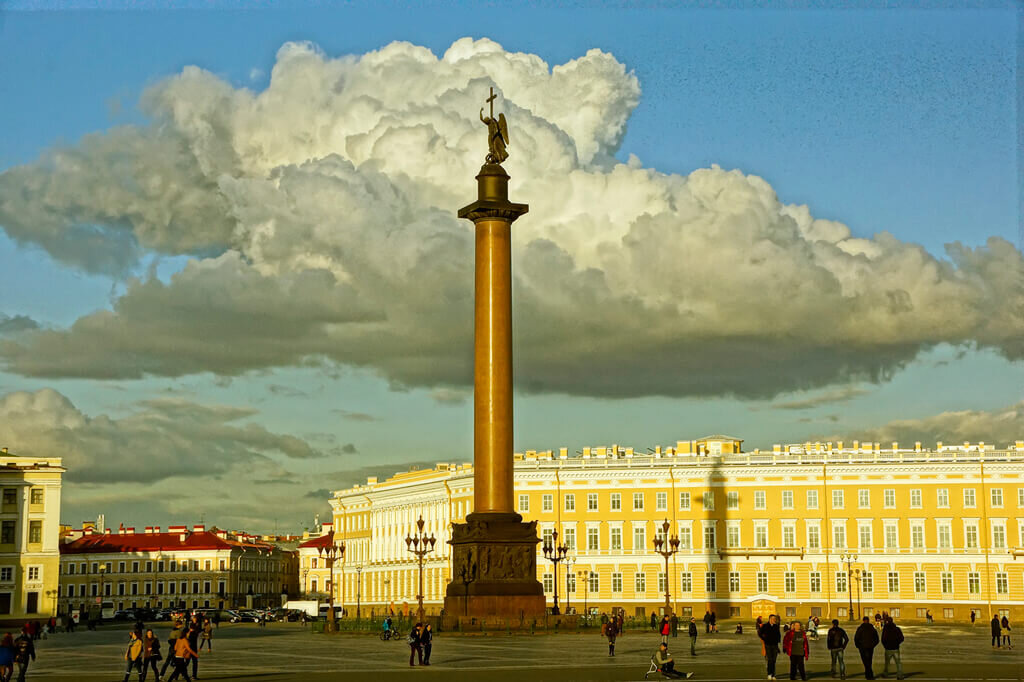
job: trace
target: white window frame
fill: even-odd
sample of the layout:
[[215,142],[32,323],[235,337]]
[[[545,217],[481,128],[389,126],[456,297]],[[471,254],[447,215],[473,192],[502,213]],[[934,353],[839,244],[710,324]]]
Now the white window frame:
[[690,492],[686,491],[681,491],[679,494],[679,510],[684,511],[689,511],[691,508],[691,497]]
[[785,510],[790,510],[794,509],[794,495],[792,490],[783,490],[781,493],[781,508]]

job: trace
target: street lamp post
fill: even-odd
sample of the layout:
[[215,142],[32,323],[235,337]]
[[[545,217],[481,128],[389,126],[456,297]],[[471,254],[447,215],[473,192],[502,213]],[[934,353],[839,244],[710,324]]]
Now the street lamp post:
[[851,563],[857,560],[857,555],[847,551],[840,556],[840,560],[845,562],[847,566],[847,583],[849,603],[849,619],[852,623],[856,621],[853,608],[852,588],[853,578],[853,574],[851,568]]
[[557,543],[558,535],[557,530],[552,532],[551,543],[545,543],[543,547],[543,551],[545,558],[552,562],[554,566],[554,598],[552,610],[552,615],[559,615],[558,596],[558,563],[565,560],[568,549],[564,543],[560,546]]
[[334,599],[335,579],[334,578],[333,567],[336,560],[344,556],[345,548],[345,543],[335,544],[332,536],[332,541],[330,545],[326,547],[322,546],[318,548],[319,555],[326,560],[328,570],[329,594],[328,622],[324,631],[331,632],[335,631]]
[[584,611],[584,622],[587,623],[589,618],[589,613],[587,604],[588,602],[589,592],[590,572],[589,569],[586,571],[580,571],[577,578],[584,580],[585,584]]
[[672,613],[670,599],[669,560],[678,550],[680,541],[677,535],[669,535],[669,531],[671,527],[670,522],[666,519],[662,525],[662,534],[656,537],[653,542],[656,552],[664,558],[665,564],[665,615],[669,615]]
[[421,515],[416,524],[416,532],[412,535],[407,534],[405,541],[408,550],[417,555],[419,575],[419,588],[417,597],[418,603],[418,621],[422,623],[425,619],[424,602],[423,565],[423,559],[425,555],[433,550],[437,539],[432,534],[428,537],[423,530],[425,523]]
[[858,587],[857,602],[857,606],[858,618],[862,611],[861,606],[861,569],[857,568],[856,571],[857,587]]
[[572,566],[576,563],[576,559],[571,556],[567,556],[565,560],[566,566],[566,585],[565,608],[567,615],[570,611],[570,577],[572,574]]
[[305,567],[302,572],[303,580],[302,592],[304,597],[308,595],[307,579],[308,575],[310,569]]
[[357,622],[361,621],[361,574],[363,569],[362,566],[357,566],[355,570],[357,574]]

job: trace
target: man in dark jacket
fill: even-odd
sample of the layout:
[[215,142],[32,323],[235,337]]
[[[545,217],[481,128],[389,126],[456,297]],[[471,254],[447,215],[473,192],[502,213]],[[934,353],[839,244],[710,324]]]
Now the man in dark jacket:
[[175,646],[182,633],[184,628],[184,624],[180,619],[176,619],[168,636],[168,652],[160,671],[158,678],[163,678],[168,668],[174,665],[174,657]]
[[894,660],[897,679],[900,680],[904,679],[903,671],[901,661],[900,646],[904,640],[904,636],[900,628],[896,625],[890,616],[885,622],[882,629],[881,638],[881,643],[884,649],[884,667],[883,676],[888,676],[889,672],[889,664],[890,660]]
[[695,646],[696,646],[698,635],[698,628],[696,624],[695,618],[691,617],[688,627],[688,635],[690,639],[691,656],[696,656]]
[[651,629],[657,631],[658,627],[658,622],[657,615],[653,612],[652,612],[650,621]]
[[764,653],[767,666],[767,676],[769,680],[776,680],[776,661],[779,654],[781,641],[782,637],[779,624],[779,619],[777,615],[773,614],[769,616],[767,623],[763,623],[759,629],[758,634],[763,643]]
[[23,632],[15,641],[14,646],[14,660],[18,668],[17,682],[25,682],[25,676],[29,667],[30,661],[34,661],[36,656],[34,648],[34,644],[30,636]]
[[877,630],[872,626],[869,616],[864,616],[861,624],[855,632],[854,641],[855,646],[858,650],[865,669],[865,678],[869,680],[875,679],[872,666],[873,651],[879,642],[879,636]]
[[706,612],[703,618],[703,621],[705,625],[705,632],[710,634],[711,626],[711,616],[710,611],[706,611]]
[[992,642],[992,648],[1001,648],[1001,623],[998,615],[994,615],[990,623]]
[[678,628],[679,622],[678,616],[673,612],[670,619],[671,627],[671,631],[672,637],[677,637]]
[[832,619],[832,625],[827,634],[827,644],[831,657],[831,675],[834,679],[837,675],[837,661],[838,663],[838,672],[841,679],[846,679],[846,669],[844,657],[845,649],[849,642],[848,634],[841,628],[837,619]]
[[[187,627],[187,638],[189,646],[195,652],[199,652],[199,639],[202,629],[198,617],[194,614]],[[191,656],[192,679],[198,679],[198,656]]]

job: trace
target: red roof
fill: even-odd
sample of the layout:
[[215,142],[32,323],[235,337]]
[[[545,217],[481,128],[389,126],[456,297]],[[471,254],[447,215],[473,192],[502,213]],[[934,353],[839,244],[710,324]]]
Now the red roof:
[[272,549],[271,545],[260,543],[241,541],[230,536],[226,539],[220,537],[213,531],[201,531],[203,532],[122,534],[93,534],[84,536],[60,547],[60,554],[82,554],[132,552],[169,550],[213,550],[243,547]]
[[298,545],[299,548],[324,548],[332,546],[334,542],[334,533],[332,531],[326,534],[306,541]]

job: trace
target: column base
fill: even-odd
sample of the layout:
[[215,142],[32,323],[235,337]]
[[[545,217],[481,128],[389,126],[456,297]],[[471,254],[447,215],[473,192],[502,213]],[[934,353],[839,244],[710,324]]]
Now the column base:
[[446,616],[498,617],[516,620],[544,615],[546,602],[542,586],[536,577],[536,546],[539,541],[536,530],[536,522],[524,523],[520,515],[513,513],[484,512],[468,514],[465,524],[453,524],[452,539],[448,542],[452,547],[452,582],[447,586],[445,602]]

